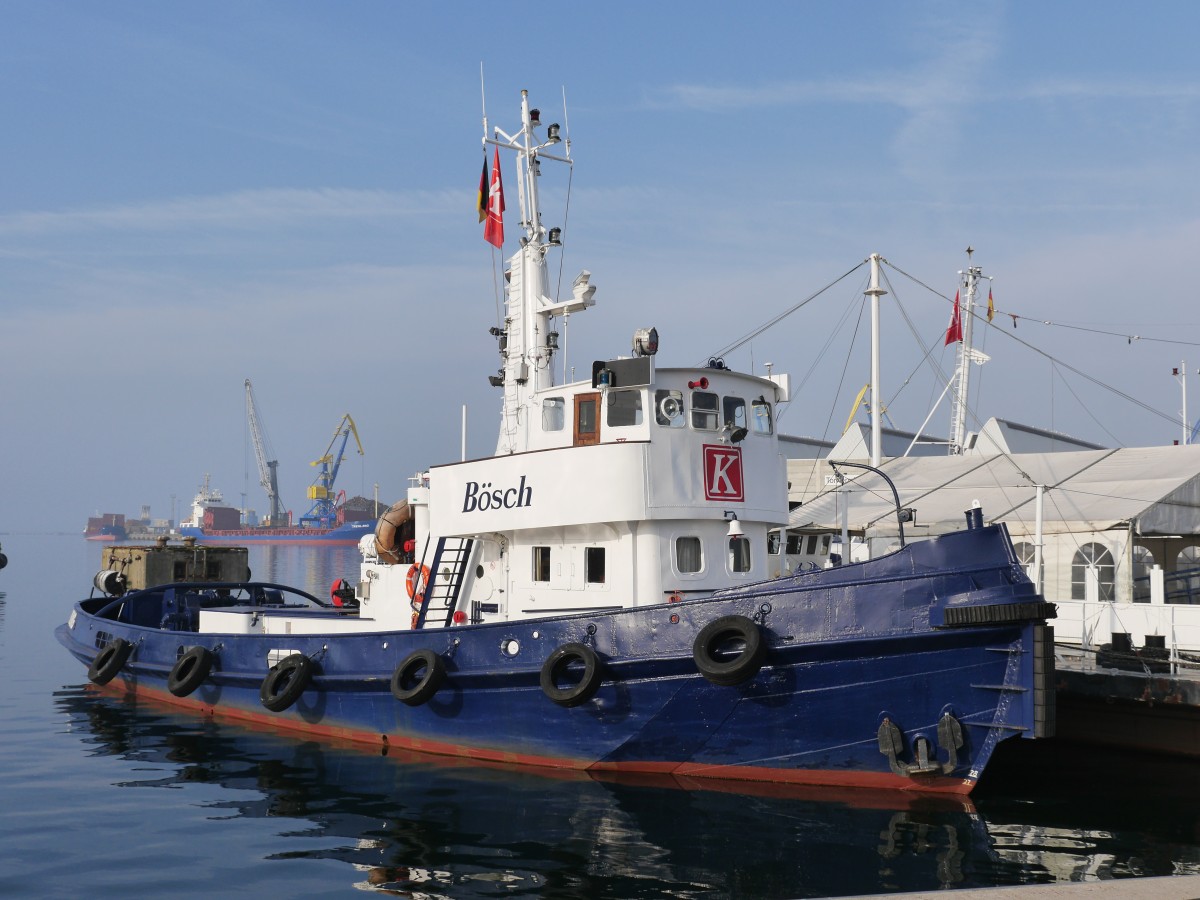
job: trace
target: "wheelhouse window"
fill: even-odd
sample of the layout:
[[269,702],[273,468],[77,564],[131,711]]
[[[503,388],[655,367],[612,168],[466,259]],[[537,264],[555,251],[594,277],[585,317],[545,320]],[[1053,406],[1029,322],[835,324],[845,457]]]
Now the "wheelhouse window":
[[605,566],[605,549],[601,547],[586,547],[585,552],[585,581],[590,584],[604,584],[606,579]]
[[565,428],[565,399],[561,397],[552,397],[543,399],[542,412],[542,429],[549,432],[560,431]]
[[677,537],[676,544],[676,565],[680,573],[696,573],[702,571],[702,552],[701,541],[697,536]]
[[686,425],[684,414],[683,399],[682,392],[675,390],[659,390],[655,392],[655,420],[658,425],[675,428],[680,428]]
[[749,539],[744,536],[729,538],[729,563],[731,572],[742,573],[750,571],[751,565]]
[[763,397],[753,401],[751,405],[751,416],[752,430],[759,434],[772,434],[773,428],[771,406]]
[[732,429],[747,428],[746,415],[746,405],[744,400],[739,397],[725,396],[723,400],[723,424]]
[[717,394],[708,392],[692,391],[692,425],[694,429],[716,431],[719,427],[719,398]]
[[615,427],[641,425],[643,420],[642,407],[642,392],[638,390],[609,390],[607,394],[607,415],[606,424]]
[[532,580],[535,582],[550,582],[550,546],[534,546],[532,549]]

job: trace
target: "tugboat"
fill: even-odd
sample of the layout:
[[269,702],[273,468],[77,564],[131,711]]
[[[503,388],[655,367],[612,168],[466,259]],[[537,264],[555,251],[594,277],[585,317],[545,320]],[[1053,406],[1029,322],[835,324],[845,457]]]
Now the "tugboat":
[[505,320],[494,329],[503,365],[490,380],[502,393],[497,451],[487,458],[430,467],[361,543],[361,579],[325,598],[262,582],[178,583],[125,592],[101,588],[75,606],[56,636],[105,689],[156,697],[202,713],[270,724],[295,733],[512,765],[781,783],[853,786],[955,794],[970,792],[1000,741],[1053,733],[1053,611],[1026,577],[1003,524],[984,526],[980,510],[966,511],[966,530],[907,545],[878,559],[768,578],[768,533],[788,522],[786,469],[776,430],[775,405],[787,399],[787,377],[738,374],[716,359],[699,368],[657,368],[658,331],[639,329],[629,354],[596,361],[585,381],[554,383],[561,324],[594,306],[596,289],[585,269],[563,299],[553,297],[547,259],[561,246],[561,229],[543,227],[537,187],[543,161],[573,165],[557,124],[545,126],[523,91],[520,126],[512,136],[484,124],[484,154],[495,148],[490,189],[480,192],[493,244],[503,245],[500,150],[516,153],[523,236],[507,263]]

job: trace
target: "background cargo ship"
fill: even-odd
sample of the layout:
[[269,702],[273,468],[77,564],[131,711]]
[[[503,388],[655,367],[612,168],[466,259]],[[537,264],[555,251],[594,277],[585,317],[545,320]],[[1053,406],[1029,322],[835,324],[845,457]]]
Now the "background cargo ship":
[[206,474],[205,481],[193,500],[191,518],[180,523],[178,530],[180,537],[192,537],[201,542],[210,543],[237,544],[252,542],[296,542],[326,544],[357,544],[361,537],[372,532],[378,515],[379,503],[359,497],[346,500],[343,492],[339,492],[329,503],[329,513],[324,516],[304,516],[297,525],[287,521],[280,524],[251,524],[243,522],[239,509],[227,506],[220,491],[211,487]]

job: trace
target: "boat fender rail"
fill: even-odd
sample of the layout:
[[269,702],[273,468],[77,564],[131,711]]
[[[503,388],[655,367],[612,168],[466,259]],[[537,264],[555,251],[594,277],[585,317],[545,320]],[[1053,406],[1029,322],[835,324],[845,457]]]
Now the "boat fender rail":
[[433,698],[445,680],[446,674],[445,665],[440,655],[429,649],[421,649],[412,652],[399,663],[394,671],[391,681],[391,692],[397,700],[409,706],[420,706]]
[[[581,705],[595,696],[603,680],[603,666],[595,651],[584,643],[567,643],[556,648],[548,657],[542,667],[540,677],[541,688],[548,698],[558,705],[569,708]],[[577,680],[572,680],[573,675],[578,675]]]
[[739,615],[731,615],[718,618],[704,627],[696,637],[693,647],[693,659],[701,675],[711,683],[724,686],[737,685],[755,676],[761,668],[765,659],[767,649],[759,625],[749,618]]
[[214,656],[208,648],[201,646],[194,646],[181,654],[168,676],[167,687],[170,693],[178,697],[186,697],[196,690],[211,672]]
[[313,663],[309,657],[299,653],[294,653],[282,659],[270,668],[260,687],[260,700],[263,706],[273,712],[281,712],[292,706],[302,695],[312,677]]
[[951,606],[944,608],[942,622],[930,621],[934,627],[966,627],[999,624],[1008,624],[1057,618],[1057,608],[1055,604],[1047,601],[1023,601],[1025,602],[967,606]]
[[117,636],[111,640],[97,655],[89,667],[88,676],[91,681],[98,685],[105,685],[114,678],[127,662],[133,650],[133,645],[128,641]]

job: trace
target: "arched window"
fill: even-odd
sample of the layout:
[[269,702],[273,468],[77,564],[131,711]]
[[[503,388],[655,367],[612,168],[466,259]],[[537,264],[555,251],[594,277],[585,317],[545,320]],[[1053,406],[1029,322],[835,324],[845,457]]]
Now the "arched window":
[[1149,603],[1151,599],[1149,573],[1155,562],[1152,551],[1143,546],[1134,545],[1132,553],[1133,601],[1137,603]]
[[[1101,601],[1109,602],[1113,601],[1115,570],[1112,554],[1104,545],[1094,542],[1083,545],[1076,553],[1072,562],[1072,576],[1071,599],[1078,600],[1097,599]],[[1088,589],[1093,588],[1094,593]]]
[[1172,602],[1189,603],[1195,603],[1200,602],[1200,547],[1194,546],[1187,546],[1179,553],[1176,560],[1176,571],[1178,575],[1176,582],[1176,590],[1186,589],[1186,598],[1182,596],[1173,598]]
[[1031,570],[1035,561],[1036,547],[1032,542],[1022,541],[1014,542],[1014,549],[1018,562],[1029,576],[1033,578],[1034,574]]

